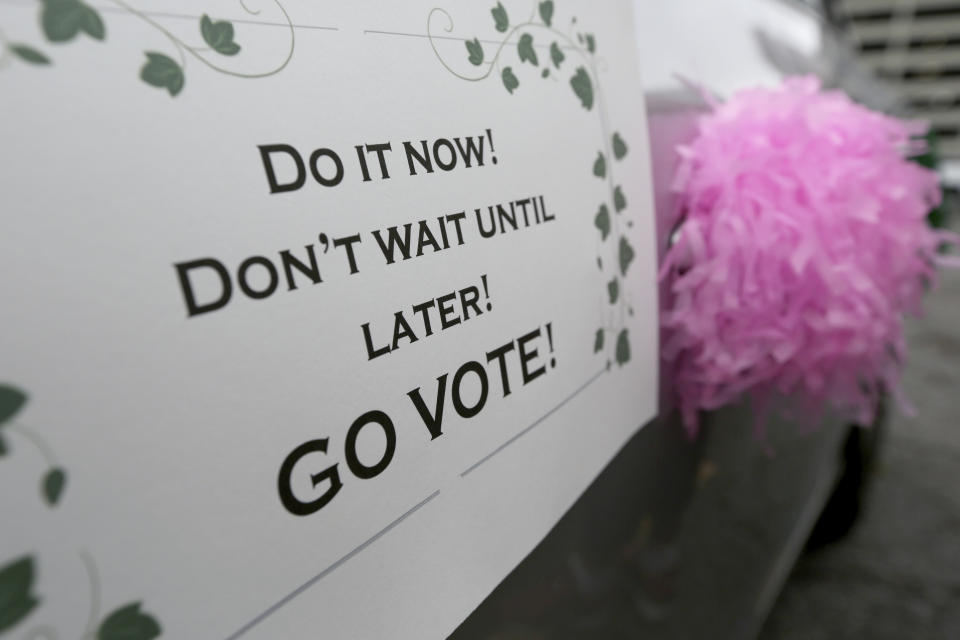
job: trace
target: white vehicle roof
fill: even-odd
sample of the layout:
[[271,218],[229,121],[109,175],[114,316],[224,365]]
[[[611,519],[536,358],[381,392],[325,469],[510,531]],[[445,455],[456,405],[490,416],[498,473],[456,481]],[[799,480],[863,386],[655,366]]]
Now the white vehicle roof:
[[634,9],[643,84],[646,92],[671,91],[682,87],[679,75],[724,97],[743,87],[774,84],[782,77],[764,55],[758,36],[758,32],[806,57],[814,57],[820,48],[821,32],[817,16],[799,3],[790,4],[775,0],[635,0]]

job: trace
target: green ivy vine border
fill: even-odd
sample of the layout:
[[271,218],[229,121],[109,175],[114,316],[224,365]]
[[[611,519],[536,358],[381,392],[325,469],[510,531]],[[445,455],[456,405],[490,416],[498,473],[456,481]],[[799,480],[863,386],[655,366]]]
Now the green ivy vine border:
[[[582,61],[569,77],[569,86],[584,109],[591,112],[596,104],[604,139],[591,166],[592,175],[607,182],[610,199],[600,203],[593,217],[594,226],[599,233],[601,252],[605,247],[613,258],[611,267],[598,254],[597,263],[602,272],[609,275],[605,288],[606,299],[614,311],[609,322],[604,321],[605,311],[601,310],[601,325],[593,336],[593,353],[607,352],[607,367],[611,365],[610,348],[618,365],[626,365],[631,356],[627,316],[633,313],[622,284],[636,255],[633,247],[621,229],[621,219],[626,219],[627,201],[621,185],[615,183],[613,175],[614,164],[624,158],[628,152],[627,144],[617,132],[610,133],[602,89],[599,82],[596,56],[597,42],[594,34],[579,32],[574,36],[572,32],[577,26],[577,17],[571,17],[569,34],[554,27],[554,0],[545,0],[534,4],[530,17],[526,21],[512,25],[505,7],[499,1],[490,11],[496,31],[503,34],[496,46],[492,57],[488,58],[480,39],[464,40],[468,63],[476,67],[487,67],[474,76],[461,73],[447,62],[438,50],[433,30],[434,17],[439,14],[446,18],[445,33],[453,31],[453,19],[445,9],[435,6],[427,17],[427,34],[433,51],[443,67],[459,79],[472,82],[484,81],[497,70],[504,88],[511,95],[520,88],[520,81],[512,66],[501,66],[501,60],[512,38],[518,34],[516,52],[520,68],[527,64],[540,69],[540,78],[547,79],[563,73],[563,65],[567,58],[565,51],[576,53]],[[549,59],[541,65],[532,33],[540,31],[550,36]],[[615,334],[614,345],[606,338]],[[626,226],[632,226],[632,221],[626,220]]]
[[[146,61],[140,69],[140,79],[148,85],[167,91],[172,98],[178,96],[184,88],[188,55],[214,71],[239,78],[262,78],[277,74],[289,64],[295,50],[295,30],[287,12],[278,0],[272,0],[281,12],[289,30],[289,46],[282,63],[262,73],[242,73],[222,67],[202,53],[208,50],[227,57],[238,55],[243,47],[235,41],[235,26],[228,20],[214,20],[205,14],[199,19],[198,28],[206,47],[193,46],[180,39],[148,15],[120,0],[107,0],[120,9],[139,18],[160,32],[172,45],[177,59],[158,51],[145,51]],[[91,609],[82,640],[152,640],[162,633],[160,625],[152,615],[141,610],[141,603],[136,601],[121,605],[100,620],[99,580],[94,560],[86,551],[79,553],[90,582]],[[39,432],[13,419],[27,403],[28,394],[14,386],[0,384],[0,457],[7,455],[9,434],[15,434],[37,449],[49,468],[40,481],[40,494],[50,509],[59,505],[67,484],[67,472]],[[42,33],[50,44],[57,45],[72,41],[83,34],[97,41],[106,41],[107,29],[100,12],[81,0],[40,0],[39,22]],[[33,592],[37,561],[34,555],[26,555],[8,561],[0,567],[0,635],[5,635],[31,614],[41,601]],[[0,68],[15,60],[36,66],[49,66],[53,62],[47,53],[24,43],[11,41],[0,30]],[[26,640],[57,640],[57,630],[47,624],[33,628],[26,636]],[[241,7],[247,14],[256,15],[261,12],[251,10],[240,0]]]
[[[91,603],[87,624],[80,640],[152,640],[161,634],[161,626],[152,615],[141,610],[141,602],[133,601],[120,606],[101,619],[100,584],[95,561],[89,553],[82,550],[79,554],[88,577]],[[28,402],[28,394],[16,387],[0,383],[0,458],[11,452],[7,441],[12,433],[39,450],[48,467],[40,482],[40,494],[50,508],[55,508],[61,501],[67,482],[67,472],[59,463],[52,449],[38,432],[15,419]],[[28,618],[42,600],[33,592],[37,561],[34,555],[28,554],[5,562],[0,568],[0,636],[7,634]],[[57,628],[44,624],[32,629],[24,636],[24,640],[58,640]]]
[[[214,71],[239,78],[263,78],[277,74],[289,64],[295,50],[295,29],[286,11],[279,0],[271,0],[279,9],[289,30],[289,46],[283,61],[272,69],[258,73],[241,73],[221,66],[203,53],[208,50],[223,56],[231,57],[239,54],[242,48],[235,40],[234,24],[227,20],[215,20],[205,13],[198,22],[199,33],[206,46],[192,46],[179,38],[147,14],[131,6],[124,0],[106,0],[121,10],[142,20],[160,32],[172,45],[175,58],[158,51],[144,51],[146,59],[140,71],[140,79],[149,85],[167,91],[172,98],[178,96],[184,88],[188,56],[193,58]],[[97,41],[106,41],[107,31],[101,13],[81,0],[40,0],[39,22],[42,33],[50,44],[56,45],[72,41],[83,34]],[[36,66],[47,66],[53,63],[47,53],[24,43],[11,41],[0,31],[0,67],[15,59]],[[252,11],[240,0],[240,5],[248,15],[258,15],[260,11]]]

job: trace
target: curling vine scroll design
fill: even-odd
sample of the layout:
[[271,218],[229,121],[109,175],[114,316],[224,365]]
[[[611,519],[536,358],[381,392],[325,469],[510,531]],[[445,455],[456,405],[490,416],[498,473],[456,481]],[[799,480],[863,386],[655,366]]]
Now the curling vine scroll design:
[[[115,608],[105,616],[101,616],[100,583],[95,561],[87,551],[80,551],[79,555],[88,578],[90,606],[85,630],[79,637],[83,640],[153,640],[161,635],[161,626],[152,614],[142,610],[140,601],[132,601]],[[11,451],[11,435],[37,449],[48,467],[40,483],[40,493],[46,505],[53,509],[61,502],[66,486],[67,472],[58,462],[53,450],[39,432],[19,421],[19,415],[28,402],[28,395],[18,387],[0,383],[0,458]],[[1,562],[0,567],[0,636],[6,636],[28,620],[43,600],[34,590],[38,561],[35,555],[27,554]],[[59,640],[58,630],[50,624],[41,624],[28,629],[23,640]]]
[[[281,13],[289,32],[289,41],[283,59],[271,68],[261,72],[241,72],[222,66],[213,56],[233,57],[241,53],[242,47],[235,39],[235,25],[228,20],[215,20],[205,13],[198,19],[197,29],[206,46],[196,46],[189,44],[166,28],[151,15],[132,6],[123,0],[108,0],[115,9],[140,19],[152,27],[168,41],[169,46],[166,51],[144,50],[146,59],[140,70],[140,79],[148,85],[167,91],[172,98],[181,93],[185,85],[188,60],[192,58],[213,71],[240,78],[263,78],[277,74],[288,65],[293,56],[295,45],[295,29],[285,9],[278,0],[271,0]],[[50,45],[57,45],[73,41],[84,36],[100,41],[107,40],[107,29],[100,11],[80,0],[39,0],[39,22],[42,33]],[[15,60],[38,66],[52,65],[50,53],[26,44],[10,40],[0,31],[0,66],[4,66]],[[250,9],[240,0],[240,7],[249,15],[258,15],[260,11]]]
[[[490,11],[494,28],[499,34],[490,56],[479,38],[465,39],[466,62],[476,69],[471,73],[458,70],[462,65],[451,64],[438,49],[438,40],[450,37],[436,35],[435,28],[442,19],[441,29],[448,34],[453,31],[454,22],[448,11],[439,7],[432,9],[427,18],[427,32],[431,46],[441,65],[453,75],[464,81],[477,82],[498,76],[505,90],[512,95],[521,91],[521,78],[528,66],[539,70],[539,77],[543,80],[566,76],[572,93],[586,111],[598,113],[603,139],[590,167],[593,177],[605,181],[609,196],[591,213],[600,244],[599,252],[609,257],[606,261],[598,254],[597,265],[605,275],[605,299],[609,306],[601,314],[601,325],[592,337],[594,353],[604,352],[620,365],[626,364],[631,356],[627,316],[632,314],[623,285],[636,252],[621,227],[633,225],[626,217],[627,201],[622,187],[614,178],[615,163],[623,159],[628,152],[627,144],[619,133],[610,131],[603,92],[599,82],[596,38],[593,34],[578,31],[576,17],[571,18],[566,34],[555,26],[554,1],[546,0],[535,4],[528,19],[513,25],[506,9],[500,1]],[[506,58],[513,52],[516,56],[515,62]]]

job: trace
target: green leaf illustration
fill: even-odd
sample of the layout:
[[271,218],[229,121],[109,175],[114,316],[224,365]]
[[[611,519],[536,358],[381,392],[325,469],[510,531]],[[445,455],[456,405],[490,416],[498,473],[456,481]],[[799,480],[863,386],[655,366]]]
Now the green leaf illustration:
[[635,252],[625,236],[622,236],[620,240],[619,249],[619,262],[621,274],[625,276],[630,264],[633,260],[635,256]]
[[42,487],[44,496],[50,507],[55,506],[58,502],[61,496],[66,483],[66,473],[63,469],[58,467],[48,471],[44,478]]
[[630,360],[631,354],[628,333],[628,329],[622,329],[619,334],[616,342],[615,355],[617,364],[622,366]]
[[182,69],[174,60],[163,54],[154,52],[146,52],[147,61],[142,68],[140,76],[143,81],[155,87],[167,89],[170,95],[174,97],[179,94],[183,88],[185,80]]
[[603,328],[597,330],[595,336],[594,349],[594,353],[600,352],[604,346],[604,339],[605,333]]
[[615,132],[612,140],[614,157],[618,160],[622,159],[626,155],[628,150],[627,146],[619,134]]
[[22,60],[29,63],[37,65],[50,65],[50,59],[43,53],[29,46],[20,44],[13,44],[8,48],[11,52]]
[[543,78],[547,78],[549,76],[550,72],[550,71],[549,67],[545,67],[542,71],[541,73],[541,77]]
[[551,22],[554,10],[553,0],[545,0],[539,3],[538,7],[540,16],[543,21],[547,26],[551,26]]
[[579,98],[584,108],[590,110],[593,105],[593,90],[592,83],[589,76],[584,67],[579,67],[569,82],[574,92]]
[[234,42],[234,28],[231,22],[227,21],[212,21],[208,15],[204,14],[201,19],[200,24],[201,33],[204,40],[213,50],[223,55],[230,56],[236,55],[241,49],[240,45]]
[[83,6],[78,0],[44,0],[41,15],[41,25],[46,36],[51,42],[62,42],[70,40],[80,32],[83,19]]
[[509,26],[509,21],[506,10],[500,2],[490,11],[495,21],[495,27],[498,32],[506,32]]
[[556,42],[552,42],[550,48],[550,53],[551,59],[555,67],[559,69],[560,65],[565,60],[565,56],[560,48]]
[[617,188],[613,190],[613,208],[617,210],[617,214],[627,208],[627,200],[620,189],[620,185],[617,185]]
[[521,62],[529,61],[533,66],[538,66],[539,62],[533,43],[533,37],[529,34],[525,33],[520,38],[518,44],[518,54]]
[[30,593],[34,577],[34,559],[30,556],[24,556],[0,568],[0,633],[7,631],[26,617],[40,601]]
[[112,613],[102,622],[97,632],[96,640],[151,640],[158,637],[161,633],[160,625],[153,617],[140,611],[141,603],[137,602],[125,605]]
[[585,36],[586,44],[587,48],[590,53],[594,53],[596,48],[595,40],[593,34],[586,34]]
[[605,160],[604,156],[602,152],[598,152],[597,157],[593,165],[593,175],[598,176],[596,177],[604,178],[606,174],[606,169]]
[[11,419],[20,411],[27,400],[26,394],[21,390],[11,386],[5,385],[0,385],[0,425]]
[[466,48],[468,52],[468,60],[474,65],[480,65],[484,59],[484,54],[482,46],[478,39],[476,38],[471,41],[469,40],[465,42]]
[[103,40],[105,36],[105,28],[99,13],[79,0],[43,0],[43,8],[41,12],[41,25],[46,36],[51,42],[65,42],[71,40],[82,31],[98,40]]
[[8,451],[8,448],[6,442],[3,438],[4,437],[0,436],[0,457],[2,457],[6,455]]
[[608,284],[607,287],[609,296],[609,300],[610,304],[614,304],[617,300],[619,296],[619,282],[617,278],[613,278]]
[[601,232],[601,239],[605,241],[610,232],[611,225],[609,211],[606,204],[601,204],[594,221],[595,225]]
[[614,207],[617,212],[618,213],[625,209],[627,205],[625,197],[622,192],[621,188],[618,184],[614,191]]
[[105,26],[98,12],[84,4],[83,20],[82,18],[81,29],[95,39],[102,41],[105,37]]
[[501,76],[504,86],[510,94],[520,85],[510,66],[503,69]]

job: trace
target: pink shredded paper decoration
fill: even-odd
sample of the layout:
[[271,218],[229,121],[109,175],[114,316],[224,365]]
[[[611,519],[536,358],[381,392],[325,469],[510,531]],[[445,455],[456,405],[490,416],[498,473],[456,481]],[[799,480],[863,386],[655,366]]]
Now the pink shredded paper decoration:
[[715,409],[749,395],[756,407],[766,407],[774,396],[794,397],[813,415],[830,405],[864,426],[872,423],[881,392],[898,394],[906,353],[903,316],[919,313],[923,293],[935,283],[938,263],[957,259],[938,256],[938,248],[957,237],[928,227],[926,215],[941,199],[938,175],[907,159],[924,151],[925,124],[898,120],[854,103],[840,91],[822,91],[816,77],[789,78],[779,88],[743,90],[699,120],[696,140],[678,148],[681,159],[673,187],[679,192],[683,223],[665,256],[660,275],[665,295],[661,311],[662,351],[686,428],[696,431],[699,411]]

